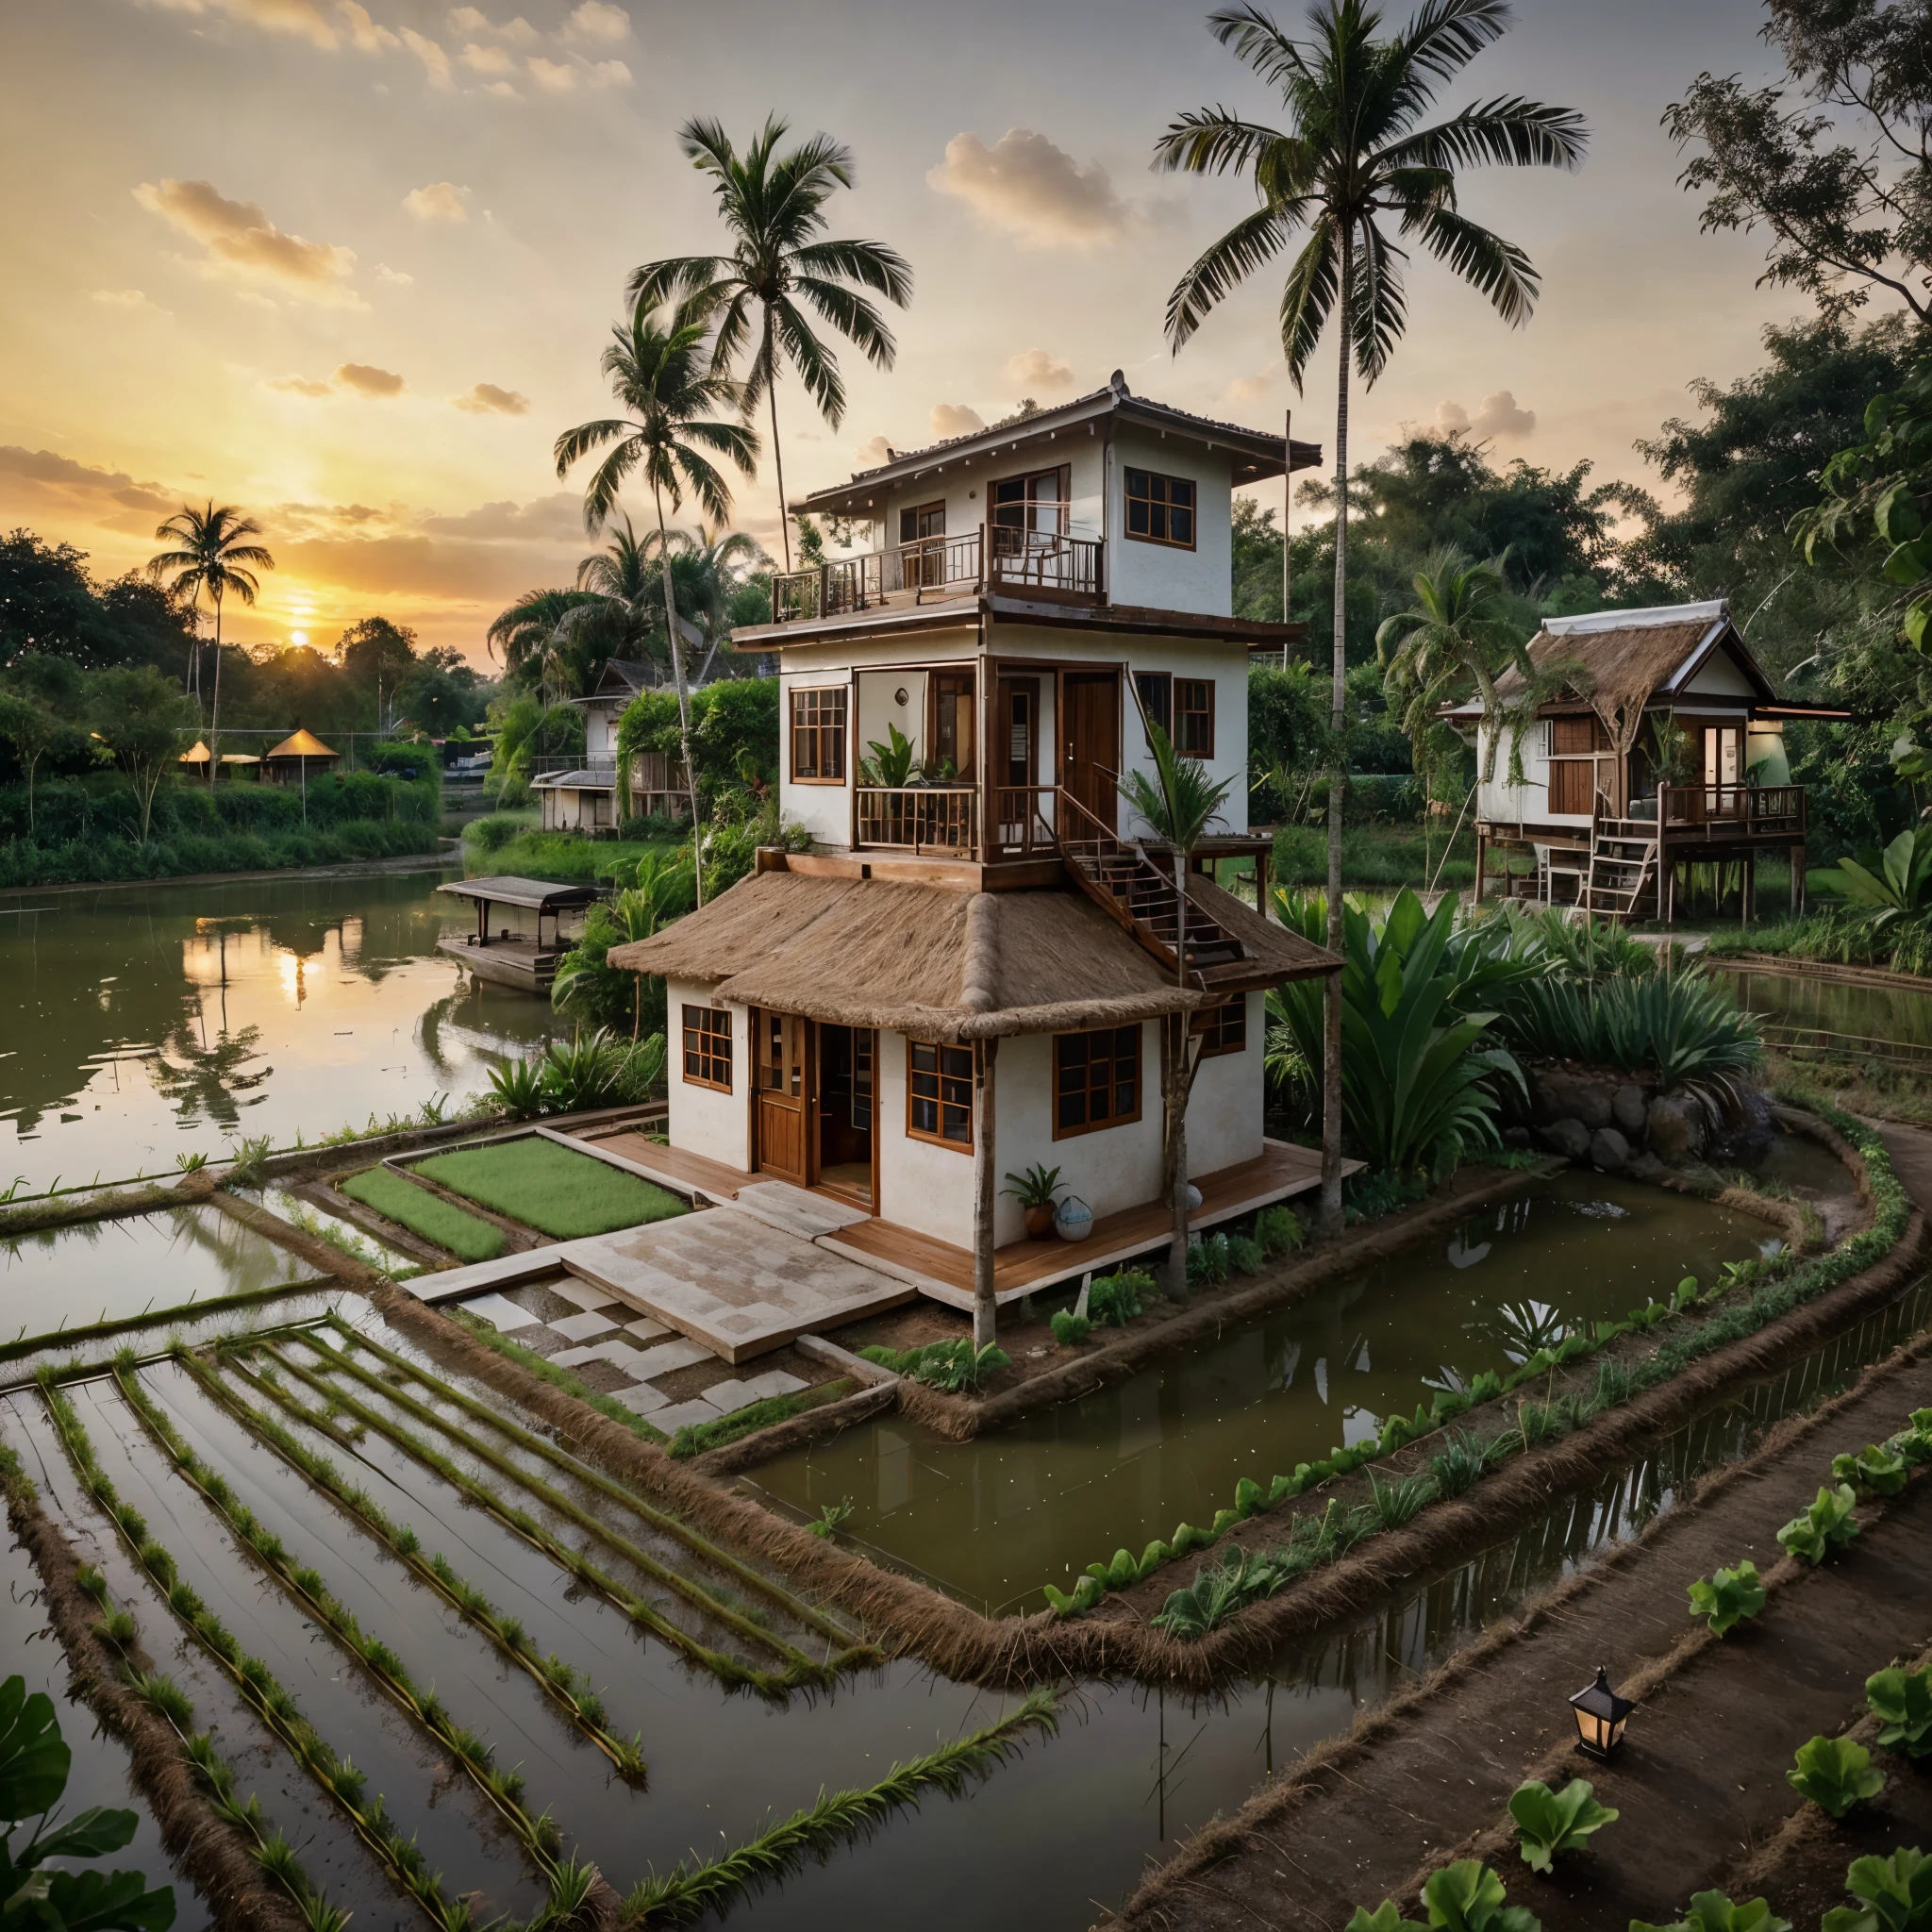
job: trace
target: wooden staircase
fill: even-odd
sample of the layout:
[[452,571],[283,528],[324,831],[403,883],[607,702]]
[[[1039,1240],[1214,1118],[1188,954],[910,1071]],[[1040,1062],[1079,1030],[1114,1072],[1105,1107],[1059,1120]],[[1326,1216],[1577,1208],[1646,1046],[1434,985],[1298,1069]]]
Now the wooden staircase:
[[1058,844],[1065,867],[1074,883],[1121,924],[1171,974],[1178,973],[1177,944],[1184,950],[1186,970],[1192,984],[1206,989],[1223,978],[1238,977],[1249,956],[1242,945],[1190,901],[1183,932],[1178,896],[1172,871],[1157,864],[1138,842],[1122,838],[1062,788],[1057,793]]
[[1578,904],[1590,917],[1625,921],[1643,915],[1657,914],[1658,827],[1656,822],[1600,817],[1593,821],[1590,852]]

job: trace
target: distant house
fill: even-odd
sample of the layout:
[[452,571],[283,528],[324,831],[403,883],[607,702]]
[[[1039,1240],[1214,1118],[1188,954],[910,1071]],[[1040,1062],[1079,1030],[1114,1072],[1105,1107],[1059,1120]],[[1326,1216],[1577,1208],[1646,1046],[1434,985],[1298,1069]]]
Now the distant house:
[[611,835],[623,818],[657,814],[688,817],[690,808],[681,765],[657,753],[641,753],[631,761],[631,801],[621,809],[618,798],[617,741],[621,717],[636,696],[665,682],[659,667],[644,661],[610,659],[590,693],[569,701],[584,712],[586,746],[582,757],[541,759],[530,787],[540,800],[541,829]]
[[[1571,667],[1558,691],[1521,721],[1514,713],[1527,687],[1514,669],[1496,683],[1503,719],[1488,719],[1478,695],[1445,715],[1476,741],[1480,759],[1494,750],[1494,776],[1478,785],[1476,896],[1485,891],[1490,854],[1535,855],[1535,896],[1543,903],[1577,905],[1599,916],[1672,918],[1685,866],[1733,862],[1742,867],[1744,905],[1755,911],[1755,861],[1762,851],[1784,851],[1792,862],[1792,906],[1802,906],[1807,819],[1805,787],[1791,784],[1782,727],[1791,718],[1845,718],[1845,710],[1780,699],[1722,600],[1548,619],[1528,648],[1532,663],[1548,670]],[[1511,781],[1511,741],[1520,744],[1523,783]]]

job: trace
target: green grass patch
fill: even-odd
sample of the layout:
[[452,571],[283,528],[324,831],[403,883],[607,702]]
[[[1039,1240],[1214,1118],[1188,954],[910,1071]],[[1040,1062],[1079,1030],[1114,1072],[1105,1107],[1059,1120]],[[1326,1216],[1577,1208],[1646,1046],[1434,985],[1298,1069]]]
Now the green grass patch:
[[533,1136],[428,1158],[415,1164],[418,1171],[440,1185],[556,1239],[575,1239],[651,1223],[688,1211],[684,1203],[661,1188],[587,1155],[575,1153],[550,1141]]
[[841,1380],[783,1395],[759,1400],[711,1424],[681,1426],[673,1438],[668,1454],[681,1459],[726,1444],[853,1392],[853,1383]]
[[468,1263],[495,1258],[507,1250],[502,1230],[443,1200],[391,1170],[377,1166],[342,1181],[340,1191]]
[[675,849],[658,841],[591,840],[582,836],[528,830],[493,843],[494,829],[477,836],[478,824],[475,823],[465,836],[464,860],[468,875],[515,875],[575,883],[628,883],[633,879],[638,861],[651,853]]

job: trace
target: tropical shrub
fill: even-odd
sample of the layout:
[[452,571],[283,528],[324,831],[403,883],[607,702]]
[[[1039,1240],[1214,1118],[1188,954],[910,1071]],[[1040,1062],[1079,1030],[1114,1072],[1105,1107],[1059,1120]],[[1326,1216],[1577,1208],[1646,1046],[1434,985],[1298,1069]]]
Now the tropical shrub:
[[1915,1848],[1899,1848],[1889,1859],[1868,1855],[1854,1861],[1847,1871],[1846,1887],[1861,1907],[1839,1907],[1824,1915],[1819,1932],[1932,1932],[1932,1859]]
[[1186,1274],[1189,1286],[1218,1286],[1227,1281],[1230,1266],[1230,1255],[1227,1236],[1216,1232],[1191,1242],[1187,1251]]
[[1932,909],[1932,827],[1907,827],[1881,851],[1867,848],[1856,857],[1841,858],[1837,867],[1820,874],[1818,882],[1869,917],[1874,926],[1882,926],[1903,915]]
[[1069,1348],[1074,1347],[1085,1339],[1092,1325],[1091,1318],[1070,1307],[1054,1311],[1048,1322],[1058,1345]]
[[545,1102],[544,1061],[541,1056],[508,1059],[489,1071],[489,1082],[491,1098],[499,1108],[511,1119],[529,1119],[541,1111]]
[[1851,1809],[1875,1796],[1885,1784],[1884,1775],[1873,1767],[1869,1751],[1849,1738],[1816,1736],[1796,1750],[1794,1767],[1786,1774],[1788,1782],[1804,1796],[1835,1819],[1842,1819]]
[[[1445,894],[1433,916],[1425,913],[1413,891],[1404,890],[1379,924],[1357,907],[1343,908],[1342,1084],[1345,1133],[1355,1151],[1375,1166],[1402,1174],[1441,1176],[1466,1157],[1496,1148],[1498,1091],[1509,1087],[1527,1097],[1521,1070],[1492,1028],[1488,1003],[1543,970],[1539,962],[1514,957],[1496,939],[1508,931],[1489,922],[1458,930],[1457,897]],[[1269,992],[1271,1052],[1275,1033],[1311,1068],[1323,1064],[1323,982],[1304,979]],[[1278,892],[1275,908],[1286,925],[1325,944],[1325,908],[1320,900]]]
[[1158,1292],[1157,1284],[1151,1275],[1141,1270],[1128,1269],[1096,1278],[1089,1285],[1087,1305],[1091,1324],[1122,1326],[1143,1312],[1145,1307]]
[[1842,1483],[1835,1488],[1821,1488],[1812,1505],[1777,1531],[1777,1541],[1790,1553],[1816,1567],[1830,1554],[1846,1546],[1859,1530],[1853,1514],[1855,1498],[1851,1486]]
[[1306,1242],[1306,1230],[1293,1210],[1283,1205],[1263,1209],[1256,1218],[1255,1236],[1266,1257],[1273,1258],[1300,1249]]
[[1759,1614],[1766,1601],[1766,1591],[1760,1582],[1756,1565],[1746,1558],[1732,1569],[1718,1568],[1711,1579],[1700,1579],[1687,1586],[1691,1616],[1706,1618],[1712,1632],[1721,1638],[1740,1622]]
[[1667,1925],[1657,1925],[1632,1919],[1628,1932],[1793,1932],[1791,1923],[1774,1915],[1764,1897],[1735,1904],[1723,1892],[1712,1890],[1692,1895],[1683,1918]]
[[1516,1824],[1520,1855],[1534,1872],[1550,1873],[1556,1856],[1580,1847],[1590,1837],[1621,1815],[1617,1808],[1601,1806],[1594,1798],[1592,1784],[1587,1779],[1573,1778],[1558,1793],[1541,1781],[1524,1782],[1511,1796],[1507,1808]]
[[975,1351],[970,1339],[961,1337],[958,1341],[928,1345],[909,1373],[917,1379],[947,1392],[958,1393],[978,1389],[991,1373],[1010,1365],[1010,1357],[994,1342]]
[[1932,1666],[1908,1673],[1894,1666],[1875,1674],[1865,1683],[1869,1708],[1882,1721],[1877,1741],[1881,1747],[1915,1759],[1932,1756]]

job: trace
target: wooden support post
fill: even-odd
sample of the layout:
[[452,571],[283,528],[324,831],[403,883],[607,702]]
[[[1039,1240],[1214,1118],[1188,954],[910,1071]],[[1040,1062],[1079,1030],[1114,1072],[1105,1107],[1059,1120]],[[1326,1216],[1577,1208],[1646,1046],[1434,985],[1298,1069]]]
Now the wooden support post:
[[991,1344],[996,1336],[994,1223],[996,1162],[994,1144],[994,1069],[998,1041],[996,1038],[981,1041],[974,1051],[974,1344],[976,1351]]
[[1479,909],[1484,896],[1485,887],[1485,865],[1487,850],[1487,836],[1479,827],[1477,834],[1474,877],[1473,895],[1473,908]]
[[1324,976],[1324,1059],[1323,1082],[1322,1157],[1319,1226],[1324,1235],[1339,1236],[1343,1226],[1341,1187],[1341,1053],[1342,988],[1341,971],[1332,971]]
[[1800,841],[1790,848],[1790,908],[1794,916],[1803,916],[1806,909],[1807,886],[1806,875],[1806,845]]

